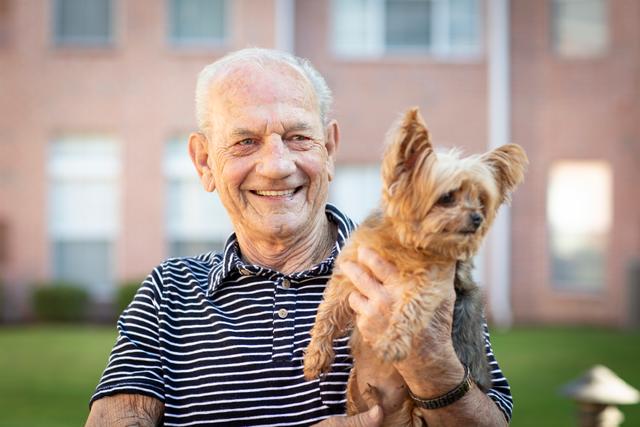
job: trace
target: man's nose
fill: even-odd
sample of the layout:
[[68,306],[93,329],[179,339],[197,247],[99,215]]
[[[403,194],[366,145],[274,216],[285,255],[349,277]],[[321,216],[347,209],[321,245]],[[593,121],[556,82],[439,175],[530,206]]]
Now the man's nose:
[[276,134],[268,137],[265,141],[260,153],[260,159],[258,160],[257,171],[260,174],[271,179],[281,179],[294,173],[296,166],[292,154],[280,136]]

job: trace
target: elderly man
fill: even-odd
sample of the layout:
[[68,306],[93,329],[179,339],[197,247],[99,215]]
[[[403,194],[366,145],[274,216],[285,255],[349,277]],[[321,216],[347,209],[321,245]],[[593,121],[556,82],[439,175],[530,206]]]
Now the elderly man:
[[[304,381],[301,364],[315,314],[338,252],[355,225],[327,201],[329,184],[334,175],[334,161],[339,142],[338,122],[327,117],[332,97],[326,83],[308,62],[278,51],[247,49],[230,54],[205,68],[199,76],[196,97],[199,132],[189,135],[189,152],[205,191],[217,191],[236,231],[229,238],[222,253],[207,253],[194,258],[169,259],[153,270],[118,323],[119,335],[105,371],[93,397],[88,425],[288,425],[363,426],[380,424],[383,414],[379,407],[353,417],[344,417],[346,383],[351,362],[346,338],[335,343],[337,356],[330,374],[318,381]],[[427,399],[444,394],[460,385],[464,370],[451,344],[451,323],[454,292],[441,306],[444,320],[430,325],[411,356],[395,366],[414,395]],[[474,386],[456,401],[439,409],[421,409],[429,425],[506,426],[511,415],[510,390],[493,357],[487,336],[486,352],[493,369],[493,388],[486,394]],[[393,279],[393,269],[370,250],[361,252],[360,265],[351,265],[347,272],[360,292],[350,299],[359,317],[358,325],[365,339],[384,327],[395,298],[388,285]],[[385,271],[386,281],[364,272]]]

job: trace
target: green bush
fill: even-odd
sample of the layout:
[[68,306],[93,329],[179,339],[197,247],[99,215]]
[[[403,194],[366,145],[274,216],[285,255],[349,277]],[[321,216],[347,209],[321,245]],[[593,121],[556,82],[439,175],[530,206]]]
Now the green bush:
[[75,284],[62,281],[55,281],[53,282],[40,284],[34,291],[33,296],[33,306],[36,315],[39,320],[48,321],[60,321],[65,322],[80,321],[85,319],[87,312],[89,300],[89,295],[87,291]]
[[5,302],[4,297],[4,285],[1,279],[0,282],[0,324],[4,319],[4,306]]
[[134,280],[121,283],[116,292],[115,306],[116,314],[118,315],[124,311],[133,299],[136,293],[140,286],[142,281],[135,281]]

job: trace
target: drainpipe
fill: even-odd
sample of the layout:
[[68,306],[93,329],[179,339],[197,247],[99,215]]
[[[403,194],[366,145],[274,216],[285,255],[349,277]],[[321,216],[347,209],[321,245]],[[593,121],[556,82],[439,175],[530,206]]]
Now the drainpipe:
[[275,48],[279,50],[285,51],[290,53],[294,53],[294,36],[295,26],[294,22],[295,16],[295,0],[275,0]]
[[[489,141],[488,148],[492,149],[510,142],[510,84],[509,23],[509,0],[488,0],[488,21],[486,26],[487,30],[488,50]],[[489,304],[492,319],[497,326],[508,328],[512,323],[510,280],[511,253],[510,249],[511,231],[510,210],[508,206],[502,206],[495,220],[487,247],[488,262]]]

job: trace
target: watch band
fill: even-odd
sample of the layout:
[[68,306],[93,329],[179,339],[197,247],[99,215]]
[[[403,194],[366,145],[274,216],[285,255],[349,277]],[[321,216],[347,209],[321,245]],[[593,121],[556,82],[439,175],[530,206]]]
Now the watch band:
[[413,394],[409,388],[409,394],[411,398],[418,407],[426,409],[438,409],[449,405],[455,402],[461,398],[471,389],[473,384],[468,367],[464,364],[464,377],[461,383],[453,389],[445,394],[432,399],[423,399]]

